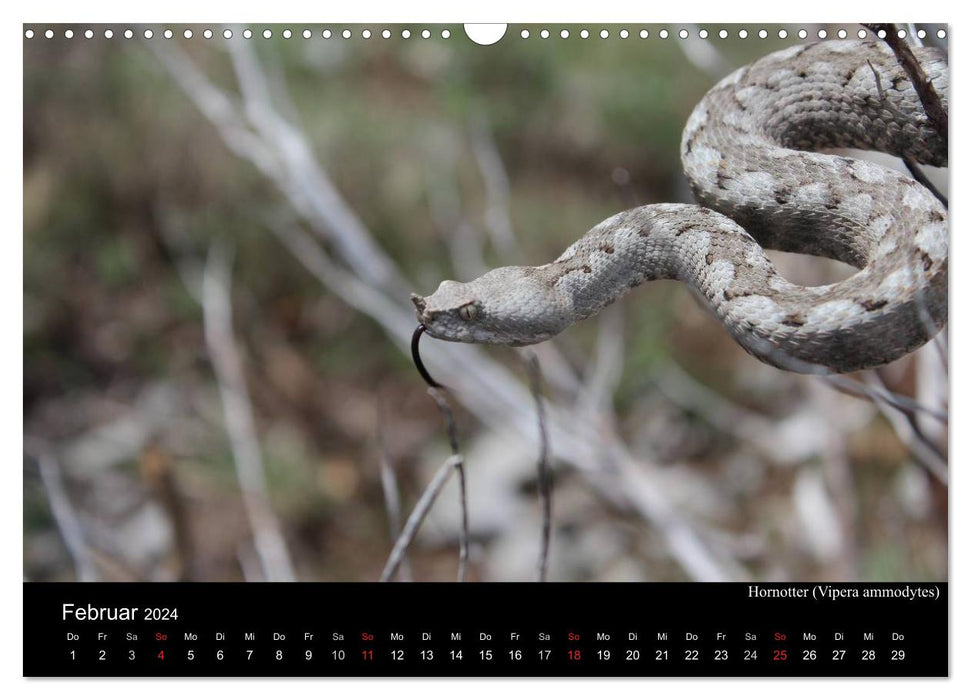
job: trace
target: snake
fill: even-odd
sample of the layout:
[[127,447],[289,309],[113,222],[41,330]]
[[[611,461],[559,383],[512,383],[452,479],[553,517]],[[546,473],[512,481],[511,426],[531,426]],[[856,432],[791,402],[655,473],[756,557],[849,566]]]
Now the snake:
[[[848,373],[887,364],[921,347],[941,331],[947,322],[948,268],[947,208],[933,192],[910,175],[840,151],[848,148],[883,152],[923,165],[947,167],[947,136],[933,125],[908,74],[886,42],[830,39],[773,52],[731,73],[708,91],[689,116],[679,144],[683,170],[697,203],[649,204],[618,213],[590,229],[550,264],[498,267],[467,283],[445,279],[430,296],[411,295],[419,323],[412,340],[415,359],[426,381],[436,386],[417,356],[421,333],[445,341],[521,346],[543,342],[596,313],[646,281],[676,279],[690,287],[736,341],[752,356],[778,369],[809,374]],[[856,270],[844,280],[818,286],[797,285],[782,277],[765,254],[766,248],[847,262]],[[912,52],[947,112],[949,78],[946,52],[936,47],[916,47]]]

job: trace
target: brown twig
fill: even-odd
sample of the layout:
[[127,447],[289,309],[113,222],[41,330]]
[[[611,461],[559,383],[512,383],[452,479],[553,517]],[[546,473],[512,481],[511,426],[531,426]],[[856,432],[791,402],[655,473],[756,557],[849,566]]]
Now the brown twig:
[[542,375],[538,357],[530,352],[527,357],[527,368],[531,392],[535,401],[539,436],[538,477],[538,487],[542,511],[542,523],[541,542],[537,570],[537,580],[544,583],[547,579],[548,562],[552,528],[552,475],[549,465],[549,444],[542,390]]
[[879,36],[880,31],[884,32],[883,39],[895,54],[899,63],[912,82],[927,116],[932,125],[944,141],[946,148],[948,139],[948,115],[942,104],[939,95],[909,46],[897,34],[897,30],[895,24],[866,24],[862,25]]
[[464,459],[460,452],[453,413],[443,391],[438,388],[430,387],[427,392],[435,401],[445,420],[446,430],[454,460],[454,467],[458,475],[459,494],[461,517],[459,570],[458,575],[458,580],[463,583],[467,577],[469,554],[469,527],[467,494],[464,463]]

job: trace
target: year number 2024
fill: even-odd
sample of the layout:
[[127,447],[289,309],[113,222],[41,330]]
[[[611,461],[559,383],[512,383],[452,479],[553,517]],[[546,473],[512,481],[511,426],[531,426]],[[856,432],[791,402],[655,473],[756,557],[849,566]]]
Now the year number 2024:
[[146,608],[144,611],[144,621],[159,621],[178,620],[178,612],[177,608]]

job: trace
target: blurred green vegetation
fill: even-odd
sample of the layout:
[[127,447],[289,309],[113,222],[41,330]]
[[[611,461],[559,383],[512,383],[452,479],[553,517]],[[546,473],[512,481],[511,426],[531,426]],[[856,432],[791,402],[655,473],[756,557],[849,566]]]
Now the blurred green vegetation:
[[[231,237],[237,249],[235,279],[251,298],[245,314],[291,339],[320,373],[374,382],[376,370],[408,372],[408,365],[367,320],[353,317],[340,329],[307,321],[306,308],[316,303],[321,291],[267,232],[267,216],[284,206],[280,196],[252,166],[229,153],[216,133],[170,79],[141,39],[123,40],[118,34],[113,40],[32,42],[25,44],[25,351],[25,410],[47,397],[82,387],[92,388],[121,372],[133,379],[167,371],[168,343],[182,343],[181,325],[198,323],[199,311],[175,272],[163,227],[174,225],[204,253],[209,240]],[[675,40],[561,40],[519,39],[517,26],[495,47],[477,47],[454,25],[449,40],[412,38],[372,39],[253,40],[282,92],[291,96],[296,118],[314,142],[321,163],[378,240],[424,290],[450,271],[445,237],[429,213],[428,188],[444,177],[456,183],[469,219],[481,218],[484,188],[466,137],[471,124],[488,124],[511,179],[511,216],[531,263],[553,258],[582,231],[630,203],[681,199],[678,147],[683,120],[712,81],[684,60]],[[641,359],[664,353],[663,318],[649,305],[637,305],[638,347],[630,371],[641,372]],[[232,70],[224,50],[199,38],[183,46],[222,87],[233,89]],[[109,358],[90,345],[99,325],[122,321],[119,356]],[[617,167],[630,173],[626,193],[610,179]],[[154,306],[139,315],[131,307],[139,301]]]
[[[124,40],[117,31],[114,40],[26,40],[24,50],[24,406],[27,431],[55,442],[79,436],[112,411],[101,400],[129,404],[144,387],[160,382],[183,388],[212,384],[198,306],[177,270],[171,239],[173,230],[201,265],[211,241],[231,240],[234,245],[234,327],[244,352],[274,503],[301,553],[300,569],[315,578],[374,578],[388,546],[373,444],[374,415],[354,402],[384,403],[423,424],[438,439],[438,415],[424,396],[411,364],[374,323],[327,294],[267,230],[270,217],[289,208],[283,196],[251,164],[233,155],[140,39]],[[432,189],[446,184],[458,193],[462,215],[481,229],[485,204],[483,180],[471,147],[470,129],[487,128],[505,165],[511,188],[510,217],[527,259],[529,265],[551,260],[588,228],[617,211],[642,203],[687,200],[678,151],[684,120],[714,80],[686,60],[677,38],[612,38],[560,39],[555,25],[550,39],[520,39],[517,25],[494,47],[477,47],[454,25],[449,40],[421,37],[380,39],[380,25],[370,40],[331,37],[252,39],[278,98],[312,141],[318,160],[381,245],[424,294],[453,273],[446,231],[432,213]],[[732,369],[744,355],[714,323],[692,326],[693,340],[685,340],[684,317],[702,318],[686,291],[663,282],[636,292],[637,302],[624,305],[627,353],[616,404],[623,414],[646,392],[645,379],[671,356],[719,391],[735,392]],[[206,458],[176,457],[175,471],[194,506],[217,517],[235,486],[226,438],[215,433]],[[233,70],[219,39],[205,40],[194,26],[194,40],[173,39],[221,88],[237,93]],[[923,574],[907,566],[913,550],[874,534],[877,543],[865,566],[876,577]],[[713,43],[731,66],[741,65],[782,45],[777,39]],[[28,537],[52,527],[33,481],[25,489],[25,529]],[[585,357],[596,339],[595,323],[572,329],[567,357]],[[401,471],[406,494],[421,489],[414,446]],[[65,576],[39,565],[26,553],[27,577]],[[224,578],[239,575],[228,563],[209,575]],[[488,263],[500,262],[495,251],[486,249]],[[736,395],[746,405],[760,399]]]

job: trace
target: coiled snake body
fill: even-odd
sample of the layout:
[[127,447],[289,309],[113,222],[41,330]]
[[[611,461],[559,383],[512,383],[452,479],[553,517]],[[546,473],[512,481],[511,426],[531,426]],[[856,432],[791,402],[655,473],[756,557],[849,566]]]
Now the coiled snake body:
[[[947,320],[948,241],[946,209],[930,191],[908,176],[862,160],[809,151],[847,147],[881,151],[933,166],[947,166],[947,140],[932,128],[911,82],[886,44],[860,41],[831,41],[783,49],[736,71],[720,82],[698,104],[684,128],[681,149],[684,170],[700,205],[656,204],[621,212],[594,227],[551,264],[497,268],[468,283],[445,281],[429,297],[412,296],[420,322],[432,337],[453,341],[516,345],[537,344],[592,315],[646,280],[678,279],[694,288],[733,337],[752,355],[776,367],[806,373],[848,372],[887,363],[921,346],[941,329]],[[849,279],[819,287],[796,286],[778,275],[762,248],[825,256],[859,268]],[[947,108],[948,76],[945,53],[935,48],[917,48],[914,53]]]

